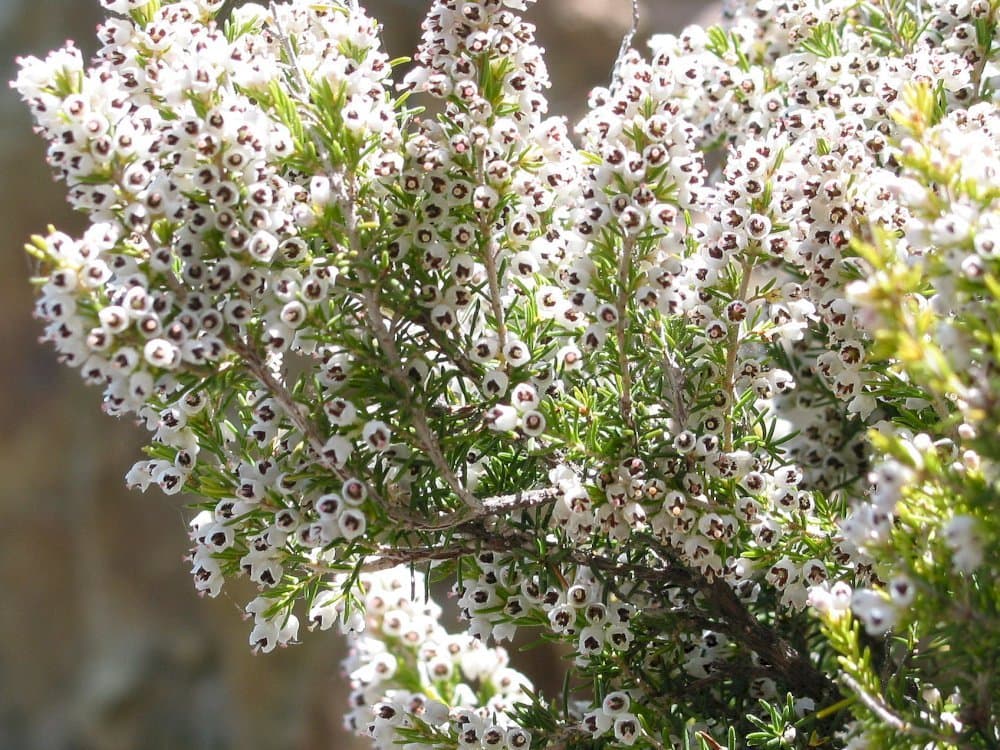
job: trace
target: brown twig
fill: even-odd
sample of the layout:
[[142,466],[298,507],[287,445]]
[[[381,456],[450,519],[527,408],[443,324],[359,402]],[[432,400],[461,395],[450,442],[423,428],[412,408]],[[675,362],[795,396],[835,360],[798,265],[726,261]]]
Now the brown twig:
[[559,498],[559,490],[552,488],[544,488],[505,495],[492,497],[480,500],[482,507],[478,510],[463,510],[428,520],[409,509],[397,508],[390,509],[390,515],[397,520],[404,521],[415,531],[442,531],[463,526],[492,517],[512,512],[542,506]]
[[618,274],[618,288],[615,306],[617,317],[615,329],[618,353],[618,368],[622,383],[620,398],[620,406],[625,423],[636,440],[637,432],[633,413],[632,398],[632,381],[629,366],[627,347],[627,317],[630,292],[630,272],[632,268],[632,255],[635,243],[633,238],[629,237],[624,240],[619,261]]
[[632,45],[639,28],[641,19],[640,14],[640,5],[639,0],[631,0],[631,24],[629,29],[623,38],[617,54],[612,73],[612,86],[621,83],[621,69],[624,59]]
[[[686,587],[702,595],[704,609],[717,624],[718,630],[746,648],[756,653],[769,664],[775,674],[779,676],[799,694],[818,697],[836,694],[836,687],[829,678],[817,669],[808,658],[776,633],[775,629],[763,623],[754,616],[727,582],[717,578],[711,581],[698,571],[690,568],[680,561],[675,552],[652,537],[643,534],[642,541],[666,561],[672,570],[679,569],[685,570],[689,578]],[[657,598],[657,592],[652,592],[652,598]]]
[[[241,357],[241,363],[268,392],[281,407],[291,422],[302,435],[310,449],[316,454],[318,463],[344,482],[351,477],[346,472],[324,454],[325,442],[317,427],[308,417],[301,406],[293,397],[287,388],[270,370],[259,353],[243,340],[237,337],[228,344],[230,349]],[[377,502],[381,502],[379,495],[372,487],[368,485],[368,494]]]
[[[388,363],[383,369],[388,377],[406,394],[413,386],[406,376],[395,340],[390,331],[385,326],[381,311],[377,286],[364,266],[359,266],[359,277],[365,286],[362,293],[367,319],[367,326],[379,345]],[[482,511],[482,503],[461,482],[446,458],[437,437],[431,429],[426,412],[423,407],[412,399],[406,399],[416,437],[419,445],[452,491],[457,495],[464,505],[476,512]]]
[[[493,232],[492,223],[485,211],[479,213],[478,227],[481,237],[480,251],[487,275],[491,309],[495,319],[499,347],[502,354],[506,351],[507,339],[507,330],[504,311],[501,302],[499,271],[497,264],[499,251]],[[486,185],[485,166],[485,156],[481,152],[478,157],[478,176],[480,185]]]
[[[741,343],[739,335],[740,323],[732,322],[727,333],[727,352],[724,379],[724,387],[731,407],[735,401],[735,374],[738,358],[738,354]],[[754,264],[752,259],[744,258],[741,262],[742,278],[735,299],[740,300],[745,300],[747,296]],[[733,451],[734,427],[731,409],[725,413],[724,424],[723,451],[728,452]]]
[[716,615],[721,624],[720,631],[750,650],[756,653],[770,665],[771,669],[800,695],[818,697],[834,694],[837,690],[831,680],[813,665],[808,656],[800,652],[777,634],[776,630],[757,619],[746,607],[729,584],[722,580],[717,579],[710,583],[703,580],[699,588],[705,597],[709,611]]

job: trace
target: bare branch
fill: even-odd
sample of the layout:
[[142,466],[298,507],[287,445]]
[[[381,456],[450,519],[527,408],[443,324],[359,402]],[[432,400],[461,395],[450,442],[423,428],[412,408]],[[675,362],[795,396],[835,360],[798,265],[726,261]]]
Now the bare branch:
[[[367,317],[367,326],[378,343],[388,363],[385,372],[405,394],[413,386],[406,376],[395,340],[385,325],[379,302],[379,292],[376,284],[366,269],[359,267],[358,273],[365,288],[362,293]],[[463,504],[477,512],[482,510],[482,502],[464,487],[445,457],[440,444],[430,427],[426,412],[423,407],[412,399],[407,399],[407,404],[419,446],[425,453],[448,486],[461,500]]]
[[507,547],[498,540],[492,546],[481,544],[466,546],[438,548],[434,547],[418,547],[402,549],[386,548],[379,550],[373,558],[363,564],[362,569],[367,572],[374,572],[390,569],[399,565],[422,563],[426,562],[455,560],[465,556],[474,555],[486,548],[496,551],[505,551]]
[[774,628],[758,620],[727,582],[721,579],[710,580],[698,571],[690,568],[677,558],[676,553],[649,535],[642,535],[642,541],[668,562],[671,570],[681,569],[686,571],[689,577],[688,587],[700,593],[704,600],[704,608],[718,623],[718,630],[766,660],[775,673],[800,694],[818,697],[836,693],[836,688],[829,678],[816,668],[805,654],[801,653],[779,635]]
[[[736,368],[738,360],[738,354],[741,343],[739,335],[740,322],[732,322],[727,333],[727,353],[724,378],[724,385],[730,406],[735,402],[735,392]],[[742,279],[735,298],[742,301],[747,299],[754,264],[752,258],[746,257],[741,262]],[[734,426],[731,410],[726,411],[724,422],[723,450],[730,453],[733,449],[733,437]]]
[[840,674],[839,679],[851,692],[857,696],[861,703],[879,718],[883,722],[897,732],[914,737],[927,738],[946,745],[954,745],[958,738],[945,735],[928,728],[915,725],[896,714],[885,702],[881,695],[872,695],[857,679],[845,672]]
[[911,725],[895,714],[889,708],[880,698],[870,694],[860,682],[847,673],[841,673],[840,679],[858,698],[866,707],[878,716],[880,720],[897,731],[904,734],[911,734],[913,729]]
[[[483,262],[487,273],[491,309],[495,319],[500,352],[505,352],[507,343],[507,330],[504,311],[501,302],[500,295],[499,270],[497,264],[499,249],[495,240],[491,223],[485,212],[480,212],[478,225],[483,244],[481,248]],[[487,184],[485,173],[485,156],[480,152],[478,170],[479,183],[483,186]]]
[[441,531],[462,526],[491,517],[544,505],[557,499],[561,493],[556,488],[544,488],[494,497],[481,500],[482,506],[478,511],[465,510],[428,520],[409,509],[397,508],[390,509],[390,514],[398,520],[406,522],[411,529],[419,531]]
[[[295,50],[289,37],[284,31],[275,10],[273,1],[269,6],[269,12],[273,32],[280,43],[287,59],[294,79],[294,87],[298,89],[298,100],[308,109],[311,97],[311,87],[300,64]],[[316,148],[321,161],[327,164],[331,163],[329,152],[315,128],[310,127],[311,139]]]
[[623,242],[618,270],[618,291],[616,301],[617,318],[615,327],[618,355],[618,368],[622,383],[620,398],[620,405],[623,418],[633,436],[637,438],[632,403],[632,383],[627,348],[627,316],[630,293],[629,284],[632,265],[632,255],[635,244],[634,238],[628,236]]
[[[377,341],[388,363],[383,369],[403,393],[408,393],[413,387],[406,375],[395,339],[385,324],[380,298],[380,288],[366,266],[360,237],[357,230],[356,206],[358,201],[358,193],[353,174],[346,180],[347,190],[344,203],[348,237],[353,255],[360,260],[357,267],[358,278],[363,286],[361,294],[366,314],[366,326]],[[426,412],[422,406],[413,399],[407,400],[414,431],[420,446],[450,488],[466,506],[478,512],[482,509],[481,501],[464,487],[445,457],[437,437],[431,429]]]
[[[343,468],[337,465],[324,454],[325,441],[315,424],[309,418],[302,407],[293,397],[287,388],[269,368],[260,354],[245,342],[238,338],[228,346],[241,357],[241,363],[268,392],[280,406],[294,426],[299,430],[310,449],[315,453],[319,464],[343,481],[351,478]],[[377,502],[382,503],[381,499],[373,487],[367,485],[369,495]]]
[[640,5],[640,0],[631,0],[631,5],[632,15],[630,28],[623,38],[615,62],[612,73],[612,87],[621,82],[621,68],[625,58],[632,45],[639,28],[641,20]]
[[685,400],[685,391],[684,387],[686,376],[683,370],[677,363],[672,353],[668,353],[662,366],[662,370],[665,380],[666,396],[670,401],[671,412],[678,425],[679,430],[687,429],[688,415],[687,406]]

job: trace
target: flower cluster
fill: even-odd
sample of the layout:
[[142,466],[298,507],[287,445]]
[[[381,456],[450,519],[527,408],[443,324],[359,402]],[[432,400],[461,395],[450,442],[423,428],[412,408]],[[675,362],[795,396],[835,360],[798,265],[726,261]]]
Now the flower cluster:
[[[288,507],[268,499],[279,483],[291,494],[302,457],[288,450],[296,420],[268,391],[242,393],[239,414],[222,435],[218,430],[233,402],[203,386],[206,372],[224,372],[251,339],[262,346],[253,356],[262,373],[277,372],[286,354],[323,359],[320,391],[335,391],[341,379],[338,353],[317,350],[317,325],[322,327],[337,269],[329,253],[317,252],[308,230],[320,223],[333,200],[335,175],[311,174],[307,160],[350,158],[354,167],[388,179],[400,170],[398,123],[386,90],[390,69],[370,18],[333,7],[243,5],[221,29],[209,20],[220,3],[174,3],[158,9],[142,5],[147,18],[111,19],[97,32],[104,45],[88,70],[72,45],[42,61],[26,59],[16,85],[28,101],[50,146],[47,160],[72,187],[70,201],[94,222],[80,241],[55,232],[37,241],[56,262],[39,296],[37,312],[47,323],[46,334],[67,364],[79,366],[86,381],[105,386],[105,406],[111,414],[136,413],[153,433],[155,458],[138,463],[128,475],[128,484],[144,489],[154,483],[170,495],[186,488],[219,500],[195,523],[194,574],[198,590],[217,594],[223,582],[218,555],[232,551],[241,569],[262,586],[274,586],[282,579],[281,550],[290,536],[307,549],[363,534],[365,486],[343,473],[335,494],[318,490]],[[305,84],[329,99],[337,121],[301,120],[294,108]],[[325,396],[331,427],[353,427],[356,409]],[[332,464],[341,466],[355,442],[331,433],[322,447]],[[379,422],[363,421],[358,438],[369,444],[378,443]],[[299,141],[306,130],[315,135],[307,154]],[[239,461],[232,461],[232,444],[241,444]],[[199,489],[207,482],[217,485],[216,494]]]
[[[245,3],[224,17],[219,0],[103,0],[112,16],[97,30],[101,48],[89,65],[72,43],[43,59],[23,58],[15,86],[33,112],[51,167],[91,226],[78,239],[52,229],[28,248],[41,264],[36,312],[61,360],[103,389],[107,412],[132,416],[153,435],[145,457],[126,476],[131,486],[193,496],[191,567],[197,591],[216,597],[231,578],[245,575],[259,590],[246,607],[252,649],[265,652],[297,641],[301,624],[348,635],[349,727],[384,748],[675,747],[993,747],[999,740],[996,676],[980,667],[995,657],[1000,405],[1000,117],[997,106],[1000,7],[995,0],[730,0],[723,26],[652,37],[649,56],[627,48],[575,129],[546,110],[547,70],[522,0],[434,0],[407,73],[381,51],[378,25],[352,2]],[[566,694],[542,698],[495,643],[530,631],[569,654]],[[449,579],[465,632],[449,634],[432,592]]]
[[[531,733],[517,725],[512,712],[515,704],[527,702],[532,683],[509,666],[505,650],[488,648],[471,634],[450,635],[440,623],[442,609],[424,597],[425,576],[398,569],[361,576],[366,595],[348,626],[351,651],[344,664],[351,686],[351,711],[345,716],[345,727],[371,736],[377,748],[392,748],[413,741],[423,731],[445,732],[446,740],[460,748],[496,748],[520,750],[531,747]],[[325,629],[336,620],[343,622],[346,609],[335,581],[327,593],[321,594],[310,613],[311,622]]]

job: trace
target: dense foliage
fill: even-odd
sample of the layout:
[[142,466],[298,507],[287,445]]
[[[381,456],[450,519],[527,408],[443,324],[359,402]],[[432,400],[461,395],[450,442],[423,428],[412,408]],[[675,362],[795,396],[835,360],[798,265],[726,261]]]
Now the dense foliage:
[[[222,18],[222,0],[101,0],[110,13],[90,64],[71,43],[45,59],[25,58],[15,83],[48,143],[47,159],[91,227],[78,239],[52,229],[28,248],[39,261],[37,313],[61,359],[103,390],[109,414],[134,414],[153,434],[146,456],[127,475],[129,485],[195,496],[191,559],[196,589],[213,596],[235,575],[257,583],[250,646],[265,652],[297,640],[300,628],[338,629],[351,640],[349,726],[385,748],[822,747],[879,748],[1000,748],[1000,557],[1000,128],[997,0],[731,0],[723,26],[652,37],[649,55],[624,49],[609,88],[595,90],[573,137],[564,119],[546,115],[547,72],[522,0],[435,0],[413,62],[388,60],[375,24],[356,4],[320,0],[241,6]],[[572,651],[562,695],[539,695],[497,645],[523,629]],[[465,629],[449,634],[431,592],[451,580]]]

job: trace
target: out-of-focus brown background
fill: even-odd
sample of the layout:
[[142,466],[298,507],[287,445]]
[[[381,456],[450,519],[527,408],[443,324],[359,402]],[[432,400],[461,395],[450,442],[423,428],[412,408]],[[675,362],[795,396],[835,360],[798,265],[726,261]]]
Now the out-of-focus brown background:
[[[182,559],[187,547],[184,499],[126,493],[122,477],[139,455],[140,434],[131,424],[101,415],[98,390],[85,388],[74,373],[56,366],[52,352],[35,343],[41,328],[31,317],[30,267],[21,248],[28,237],[51,224],[78,234],[82,221],[67,210],[62,190],[48,175],[42,142],[31,133],[27,113],[6,85],[0,88],[0,437],[0,750],[230,750],[303,750],[364,747],[368,744],[346,736],[339,727],[346,691],[337,666],[343,649],[336,634],[304,634],[303,644],[264,656],[251,655],[237,597],[200,600],[195,594]],[[630,19],[630,0],[546,0],[529,13],[548,52],[554,112],[578,117],[589,87],[607,82],[616,50]],[[16,54],[44,54],[70,37],[89,54],[95,48],[93,31],[100,15],[98,0],[0,0],[0,79],[12,78]],[[421,0],[363,0],[363,4],[384,23],[385,41],[393,57],[411,53],[427,3]],[[642,33],[674,30],[712,13],[710,0],[644,0]]]

